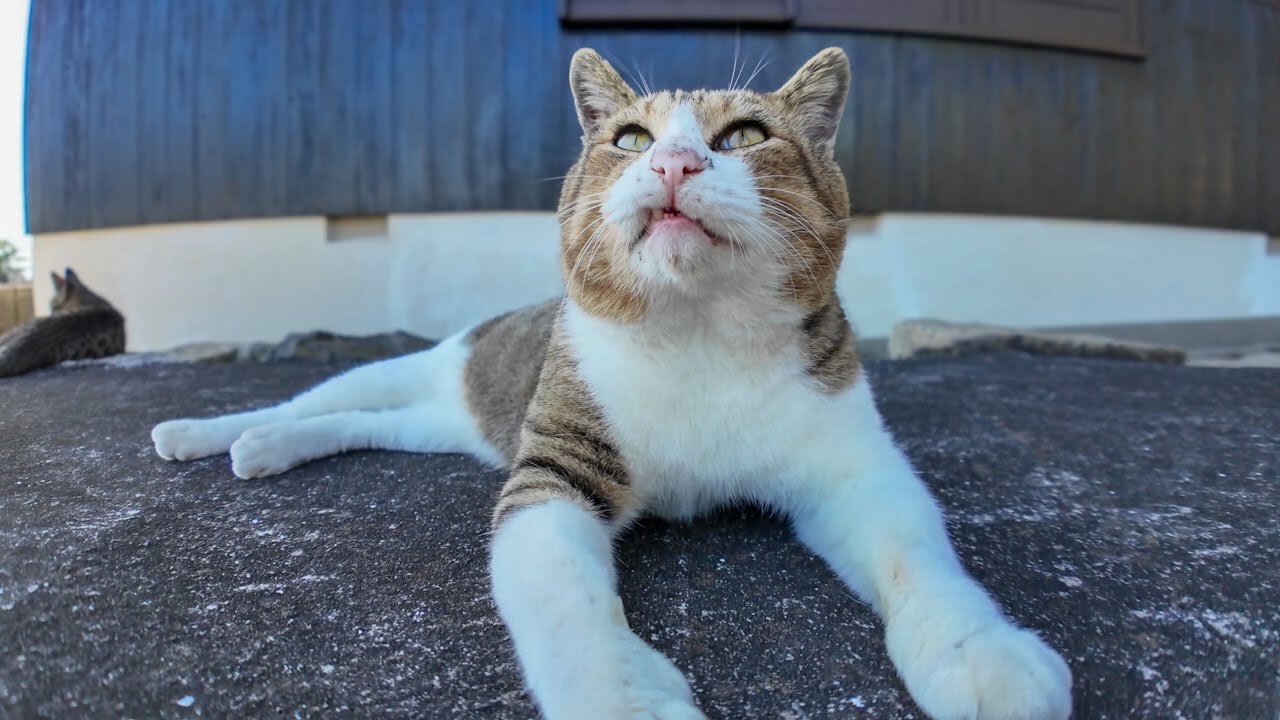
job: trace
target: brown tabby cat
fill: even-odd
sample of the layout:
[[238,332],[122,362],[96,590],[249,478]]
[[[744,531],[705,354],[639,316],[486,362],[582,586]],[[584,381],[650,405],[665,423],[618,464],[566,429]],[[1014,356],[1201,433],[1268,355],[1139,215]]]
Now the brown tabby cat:
[[105,357],[125,352],[125,318],[106,300],[89,289],[71,269],[67,268],[63,277],[50,273],[56,293],[51,301],[51,315],[26,322],[0,336],[0,377],[14,376],[69,360]]
[[639,95],[595,52],[581,49],[573,58],[569,80],[583,131],[583,147],[560,196],[561,264],[568,296],[490,320],[424,352],[355,369],[276,407],[214,418],[163,422],[151,434],[161,457],[182,460],[230,451],[233,471],[242,478],[265,477],[327,454],[362,448],[467,452],[510,471],[494,512],[490,568],[494,598],[538,708],[551,720],[694,720],[703,716],[687,682],[672,662],[628,628],[617,592],[612,546],[640,514],[688,520],[726,503],[757,502],[789,517],[799,537],[882,615],[889,654],[913,697],[928,716],[950,720],[1064,720],[1071,712],[1071,671],[1038,635],[1011,622],[957,559],[933,499],[881,421],[834,283],[847,238],[848,197],[832,148],[851,77],[846,55],[832,47],[816,55],[777,91],[668,91]]

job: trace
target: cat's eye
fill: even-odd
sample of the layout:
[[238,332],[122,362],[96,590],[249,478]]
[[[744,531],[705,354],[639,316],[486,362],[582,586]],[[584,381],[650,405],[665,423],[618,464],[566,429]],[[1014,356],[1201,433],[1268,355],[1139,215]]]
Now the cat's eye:
[[747,123],[734,127],[722,134],[715,143],[715,150],[724,151],[739,149],[758,144],[767,139],[766,133],[760,125],[753,123]]
[[615,138],[614,144],[621,149],[634,152],[643,152],[649,148],[653,142],[652,136],[646,131],[641,128],[635,126],[626,129]]

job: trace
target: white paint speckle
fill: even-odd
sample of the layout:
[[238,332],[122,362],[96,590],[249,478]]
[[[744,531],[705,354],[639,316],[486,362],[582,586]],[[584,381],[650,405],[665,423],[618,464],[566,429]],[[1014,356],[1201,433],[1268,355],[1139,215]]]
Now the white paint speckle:
[[259,592],[278,589],[280,586],[275,583],[253,583],[237,586],[234,590],[238,592]]
[[189,707],[193,705],[195,701],[194,697],[190,695],[186,695],[176,701],[176,704],[182,707]]
[[1074,576],[1062,576],[1058,579],[1065,585],[1072,588],[1077,588],[1083,586],[1083,581]]
[[320,666],[321,671],[326,674],[332,674],[335,670],[335,666],[330,664],[325,664]]
[[1208,548],[1194,550],[1191,552],[1192,556],[1200,558],[1209,557],[1220,557],[1234,555],[1241,553],[1241,549],[1233,545],[1226,545],[1218,547]]

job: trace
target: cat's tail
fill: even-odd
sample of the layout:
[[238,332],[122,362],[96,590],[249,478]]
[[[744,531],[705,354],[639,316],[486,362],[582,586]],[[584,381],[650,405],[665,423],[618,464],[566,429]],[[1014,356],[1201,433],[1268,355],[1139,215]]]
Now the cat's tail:
[[32,351],[32,343],[30,337],[30,327],[20,326],[0,337],[4,342],[0,343],[0,378],[10,377],[26,373],[53,363],[44,361],[40,354]]

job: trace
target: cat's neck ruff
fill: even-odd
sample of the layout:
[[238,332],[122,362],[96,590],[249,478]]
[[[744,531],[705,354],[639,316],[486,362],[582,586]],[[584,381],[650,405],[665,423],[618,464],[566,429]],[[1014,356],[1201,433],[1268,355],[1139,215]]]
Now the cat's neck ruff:
[[569,311],[583,316],[578,324],[582,329],[590,325],[593,333],[619,341],[651,348],[686,346],[690,344],[710,344],[733,352],[780,352],[799,340],[797,329],[807,313],[805,309],[780,296],[776,286],[782,282],[777,277],[760,282],[741,282],[732,288],[721,288],[693,295],[672,291],[648,294],[645,298],[645,313],[636,320],[619,320],[595,315],[576,302],[571,293],[565,300]]
[[762,307],[725,299],[700,303],[674,298],[651,304],[644,318],[631,322],[623,322],[594,315],[583,308],[570,297],[565,300],[563,320],[571,345],[612,346],[658,357],[702,352],[754,360],[752,364],[785,358],[789,363],[794,357],[801,338],[798,330],[805,312],[796,306],[776,302]]

